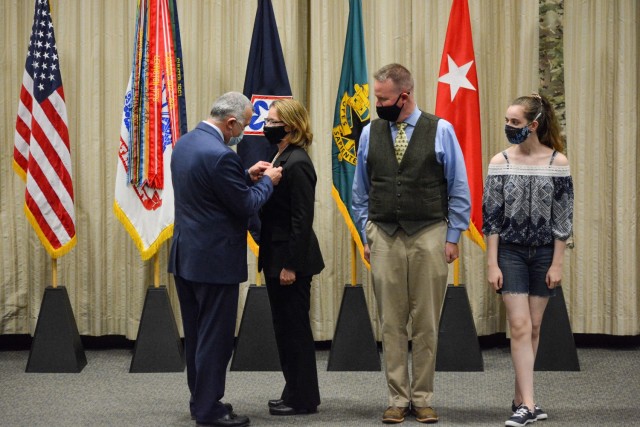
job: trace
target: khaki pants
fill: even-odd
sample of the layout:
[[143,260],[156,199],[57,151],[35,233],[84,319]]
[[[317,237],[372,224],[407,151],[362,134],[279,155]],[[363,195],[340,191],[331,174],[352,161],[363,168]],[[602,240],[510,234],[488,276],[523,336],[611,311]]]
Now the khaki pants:
[[[383,360],[388,387],[390,406],[406,407],[411,403],[417,407],[431,406],[433,391],[439,321],[447,284],[448,268],[444,253],[447,225],[443,222],[431,225],[410,236],[400,229],[391,237],[369,220],[366,227],[367,238],[370,248],[371,271],[381,329],[383,349]],[[412,382],[409,376],[408,325],[411,319],[412,360]]]

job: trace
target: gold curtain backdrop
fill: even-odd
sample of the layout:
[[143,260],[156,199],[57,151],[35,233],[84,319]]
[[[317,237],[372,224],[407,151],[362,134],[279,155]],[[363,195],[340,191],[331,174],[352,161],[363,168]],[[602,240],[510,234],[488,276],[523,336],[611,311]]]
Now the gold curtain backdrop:
[[[637,187],[640,183],[638,99],[640,80],[639,6],[635,0],[564,0],[563,42],[567,141],[575,188],[574,247],[566,252],[563,287],[573,332],[624,335],[640,335],[640,240]],[[97,336],[115,334],[135,339],[147,287],[153,283],[153,262],[142,262],[134,244],[112,211],[123,100],[131,65],[136,7],[135,0],[52,0],[55,30],[69,119],[78,245],[58,262],[58,282],[67,287],[80,334]],[[293,95],[309,108],[315,139],[310,152],[318,174],[315,226],[327,267],[313,282],[311,316],[315,340],[331,340],[334,333],[344,287],[351,279],[349,234],[331,196],[331,129],[341,68],[349,6],[347,0],[272,0]],[[3,122],[0,173],[0,334],[33,334],[45,286],[50,285],[52,264],[23,213],[25,184],[12,170],[13,143],[18,100],[33,17],[33,0],[3,0],[0,39],[3,49],[0,59],[0,114]],[[492,155],[507,146],[503,131],[504,112],[512,98],[538,90],[540,3],[536,0],[469,0],[480,94],[483,171]],[[213,99],[229,90],[242,91],[257,0],[178,0],[185,73],[186,97],[189,129],[207,116]],[[362,0],[368,75],[389,62],[401,62],[414,73],[418,106],[429,113],[434,111],[438,73],[452,0]],[[466,286],[479,336],[506,331],[503,305],[486,283],[484,253],[466,238],[462,241],[461,282]],[[161,283],[167,286],[180,330],[180,314],[172,277],[166,273],[168,241],[159,252]],[[358,259],[358,282],[363,284],[376,336],[376,312],[369,274]],[[255,283],[255,258],[248,252],[250,279],[242,285],[240,317],[248,283]]]

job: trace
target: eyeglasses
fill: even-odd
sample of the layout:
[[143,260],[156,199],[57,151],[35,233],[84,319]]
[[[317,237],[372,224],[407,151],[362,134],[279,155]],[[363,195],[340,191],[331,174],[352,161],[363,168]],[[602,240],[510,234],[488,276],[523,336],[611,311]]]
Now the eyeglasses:
[[281,121],[270,119],[268,119],[268,118],[264,120],[264,123],[269,126],[271,125],[284,124],[284,123],[285,122]]

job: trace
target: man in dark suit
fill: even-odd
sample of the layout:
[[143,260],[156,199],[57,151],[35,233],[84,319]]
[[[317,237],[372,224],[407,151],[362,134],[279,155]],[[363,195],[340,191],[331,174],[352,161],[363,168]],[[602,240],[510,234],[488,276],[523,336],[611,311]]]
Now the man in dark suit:
[[242,93],[230,92],[223,95],[214,102],[209,118],[179,139],[173,151],[171,162],[172,179],[175,198],[175,222],[168,269],[174,276],[180,304],[184,329],[188,384],[191,394],[190,409],[197,426],[227,426],[240,427],[249,425],[249,418],[235,414],[230,405],[221,403],[225,388],[226,369],[232,353],[240,282],[247,280],[246,237],[248,218],[259,210],[269,198],[280,179],[282,168],[273,168],[268,162],[259,162],[247,171],[243,169],[239,156],[228,147],[239,142],[245,126],[252,116],[252,104]]

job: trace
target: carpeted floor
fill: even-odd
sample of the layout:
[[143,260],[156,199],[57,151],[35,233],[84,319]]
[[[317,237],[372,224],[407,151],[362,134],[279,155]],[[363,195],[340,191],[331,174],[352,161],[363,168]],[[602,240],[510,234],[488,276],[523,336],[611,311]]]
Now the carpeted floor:
[[[186,373],[132,374],[128,372],[132,354],[131,350],[116,349],[112,350],[86,350],[88,365],[79,374],[50,374],[24,373],[29,351],[0,351],[0,426],[193,426],[194,422],[190,419],[187,400]],[[581,372],[536,372],[537,401],[549,414],[549,420],[539,422],[541,427],[564,426],[621,426],[640,425],[640,414],[636,408],[640,392],[640,347],[619,349],[595,348],[578,348]],[[329,351],[321,350],[317,353],[322,402],[318,414],[292,417],[275,417],[268,415],[266,400],[278,397],[283,384],[280,372],[228,372],[226,401],[233,404],[237,413],[251,417],[251,426],[383,426],[379,418],[386,406],[385,385],[382,372],[326,372]],[[483,350],[484,371],[471,373],[453,372],[437,372],[434,406],[439,413],[441,426],[500,426],[509,417],[513,383],[509,348],[500,347]],[[420,425],[409,416],[402,425]]]

